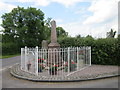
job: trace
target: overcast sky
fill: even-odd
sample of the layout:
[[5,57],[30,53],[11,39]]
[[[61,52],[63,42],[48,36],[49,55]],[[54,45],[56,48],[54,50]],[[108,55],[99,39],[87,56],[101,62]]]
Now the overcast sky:
[[[42,10],[44,12],[45,16],[45,18],[51,17],[52,19],[56,20],[57,26],[62,26],[71,36],[75,36],[79,34],[82,36],[91,35],[96,38],[106,37],[106,32],[110,31],[111,27],[114,31],[115,29],[118,33],[118,1],[120,1],[120,0],[0,0],[0,16],[2,16],[2,14],[10,12],[12,9],[18,6],[24,7],[26,8],[31,6]],[[0,24],[2,23],[2,19],[0,17]],[[0,28],[1,30],[1,26]]]

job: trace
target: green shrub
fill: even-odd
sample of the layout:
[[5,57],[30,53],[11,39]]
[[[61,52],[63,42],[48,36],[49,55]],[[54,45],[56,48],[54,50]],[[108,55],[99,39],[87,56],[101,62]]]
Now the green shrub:
[[117,56],[117,39],[111,38],[107,38],[105,39],[101,39],[95,40],[94,46],[92,48],[92,63],[95,64],[112,65],[117,65],[118,64],[117,59],[118,61]]
[[72,37],[62,37],[64,38],[61,37],[59,38],[58,39],[59,44],[60,42],[61,47],[67,47],[74,46],[76,42],[74,38]]
[[118,61],[120,56],[119,52],[120,50],[119,46],[120,48],[119,38],[120,38],[119,36],[118,40],[115,38],[107,38],[95,39],[90,36],[86,36],[88,37],[76,37],[72,38],[74,37],[69,37],[59,38],[58,41],[60,43],[61,47],[77,46],[91,46],[92,56],[92,64],[96,64],[109,65],[120,65],[120,63]]
[[3,43],[2,46],[2,55],[7,55],[20,53],[20,49],[19,46],[14,43]]

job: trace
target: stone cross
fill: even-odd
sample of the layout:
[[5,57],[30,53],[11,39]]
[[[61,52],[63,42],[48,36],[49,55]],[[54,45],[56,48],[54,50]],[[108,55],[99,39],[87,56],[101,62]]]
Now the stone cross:
[[56,27],[56,23],[53,19],[53,21],[51,21],[51,43],[47,46],[50,48],[57,48],[61,46],[59,45],[61,44],[57,43],[57,38]]
[[56,43],[57,41],[56,28],[56,22],[53,20],[51,23],[51,30],[52,28],[51,33],[51,43]]

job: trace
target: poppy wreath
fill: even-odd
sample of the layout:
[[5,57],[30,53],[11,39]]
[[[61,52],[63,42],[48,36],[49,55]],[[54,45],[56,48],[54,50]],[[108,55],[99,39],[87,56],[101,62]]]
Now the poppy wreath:
[[50,75],[57,75],[58,65],[52,65],[49,70]]
[[43,63],[44,61],[44,59],[38,59],[38,63]]

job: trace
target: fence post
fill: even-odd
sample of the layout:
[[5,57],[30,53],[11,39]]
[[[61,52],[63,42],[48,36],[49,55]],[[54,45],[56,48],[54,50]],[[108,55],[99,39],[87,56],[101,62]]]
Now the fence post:
[[25,46],[25,65],[24,63],[25,67],[25,71],[27,71],[27,46]]
[[68,47],[68,75],[70,72],[70,47]]
[[77,71],[79,68],[79,51],[78,53],[79,50],[77,46]]
[[22,65],[24,65],[23,62],[23,52],[24,48],[21,48],[21,69],[22,71],[24,66]]
[[35,51],[35,72],[38,76],[38,46],[36,46]]
[[90,54],[89,52],[90,58],[89,57],[90,60],[90,67],[91,65],[91,47],[89,47]]

